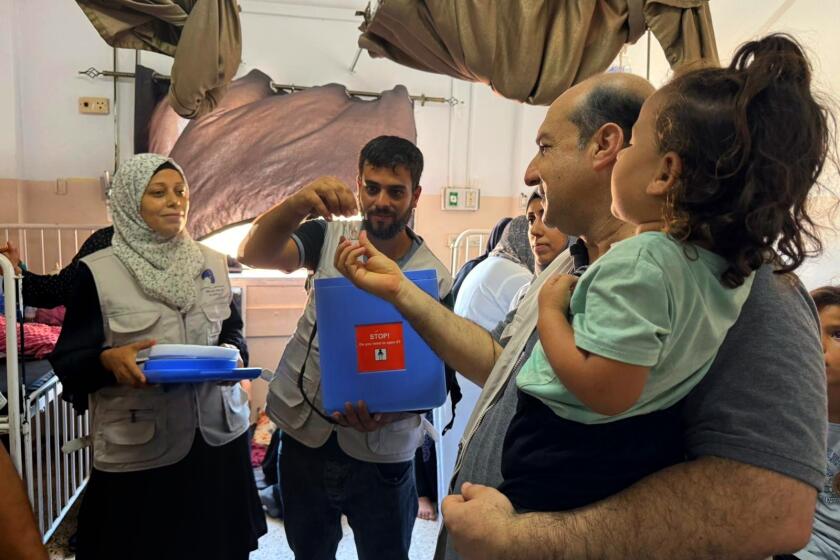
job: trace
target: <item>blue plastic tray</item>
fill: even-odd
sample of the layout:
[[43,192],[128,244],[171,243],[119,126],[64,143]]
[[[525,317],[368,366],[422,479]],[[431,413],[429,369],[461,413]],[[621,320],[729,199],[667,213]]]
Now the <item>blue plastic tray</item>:
[[157,384],[170,383],[194,383],[214,381],[236,381],[246,379],[254,379],[260,376],[262,368],[232,368],[234,369],[212,370],[155,370],[153,371],[145,370],[144,373],[149,383]]

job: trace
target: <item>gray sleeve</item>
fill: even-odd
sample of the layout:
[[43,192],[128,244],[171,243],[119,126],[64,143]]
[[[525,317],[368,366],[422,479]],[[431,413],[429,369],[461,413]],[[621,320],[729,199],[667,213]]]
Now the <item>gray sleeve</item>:
[[823,487],[826,456],[827,404],[824,359],[820,339],[818,314],[807,292],[796,277],[776,275],[766,266],[758,271],[751,292],[738,320],[728,334],[709,373],[685,400],[686,449],[689,457],[718,456],[770,470],[799,480],[818,488]]
[[516,309],[509,311],[504,320],[498,323],[491,332],[491,336],[504,348],[511,337],[509,336],[502,337],[507,326],[511,323],[516,312]]
[[306,253],[305,248],[301,240],[294,232],[291,236],[291,240],[296,244],[300,257],[300,264],[302,264],[305,260]]

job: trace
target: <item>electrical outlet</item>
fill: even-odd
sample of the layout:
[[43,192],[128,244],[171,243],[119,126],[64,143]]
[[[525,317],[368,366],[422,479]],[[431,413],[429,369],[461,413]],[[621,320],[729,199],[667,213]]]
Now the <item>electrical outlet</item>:
[[98,114],[107,115],[110,111],[110,103],[108,98],[102,97],[80,97],[78,103],[80,113],[85,114]]
[[464,208],[467,210],[478,210],[479,206],[479,189],[475,188],[464,188],[465,193],[464,200]]
[[442,191],[442,202],[441,206],[442,210],[455,211],[473,211],[478,210],[479,206],[480,191],[478,188],[460,187],[445,187]]

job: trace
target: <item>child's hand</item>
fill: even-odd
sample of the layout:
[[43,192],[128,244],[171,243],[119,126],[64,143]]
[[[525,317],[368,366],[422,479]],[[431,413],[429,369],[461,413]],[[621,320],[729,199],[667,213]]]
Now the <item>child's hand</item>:
[[540,291],[538,298],[539,308],[541,312],[551,310],[559,311],[565,316],[568,312],[570,301],[574,287],[578,281],[578,277],[572,275],[565,274],[561,275],[555,275],[545,281]]

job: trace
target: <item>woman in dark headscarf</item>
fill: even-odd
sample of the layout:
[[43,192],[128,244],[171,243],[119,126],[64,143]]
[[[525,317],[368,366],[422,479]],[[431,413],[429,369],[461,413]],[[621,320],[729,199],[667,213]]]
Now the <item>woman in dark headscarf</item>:
[[184,230],[189,208],[189,190],[182,171],[173,161],[155,154],[140,154],[123,164],[113,179],[112,205],[114,232],[112,246],[83,258],[76,275],[72,301],[68,305],[63,331],[50,360],[64,387],[64,398],[73,402],[78,411],[90,408],[93,467],[80,512],[77,559],[199,558],[225,560],[247,558],[266,528],[249,460],[247,398],[239,386],[210,383],[149,385],[137,363],[137,353],[158,343],[238,346],[243,357],[247,358],[239,315],[233,311],[225,257],[193,241]]

